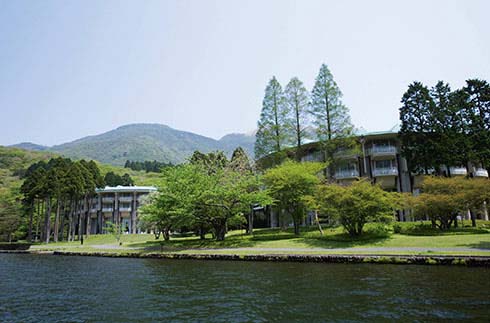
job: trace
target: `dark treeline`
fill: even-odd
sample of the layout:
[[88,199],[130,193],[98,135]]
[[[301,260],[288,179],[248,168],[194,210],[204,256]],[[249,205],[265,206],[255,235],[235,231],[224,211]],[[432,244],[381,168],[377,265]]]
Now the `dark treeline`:
[[462,88],[453,91],[447,83],[440,81],[431,89],[419,82],[412,82],[403,96],[400,111],[401,128],[399,133],[402,144],[402,154],[406,157],[411,173],[435,173],[451,177],[450,166],[462,166],[467,167],[471,162],[473,166],[485,168],[490,171],[490,84],[484,80],[472,79],[466,81],[466,85]]
[[[96,188],[104,187],[106,183],[95,161],[73,161],[67,158],[58,157],[52,159],[47,162],[41,161],[31,165],[24,173],[24,182],[21,188],[23,196],[23,206],[25,213],[28,217],[27,241],[39,239],[48,243],[52,238],[55,242],[64,240],[73,241],[77,235],[79,239],[83,239],[83,234],[88,235],[90,231],[90,223],[88,213],[92,207],[92,203]],[[123,185],[132,181],[129,175],[119,176],[109,172],[105,179],[118,181],[110,184]]]
[[161,162],[155,160],[151,161],[133,161],[127,160],[124,166],[126,168],[128,168],[137,171],[141,171],[143,170],[147,172],[156,172],[156,173],[160,172],[163,168],[172,166],[172,164],[171,163],[167,163]]
[[130,175],[126,173],[122,176],[114,173],[115,172],[110,171],[105,175],[104,180],[105,185],[113,187],[118,186],[134,186],[134,182],[130,176]]

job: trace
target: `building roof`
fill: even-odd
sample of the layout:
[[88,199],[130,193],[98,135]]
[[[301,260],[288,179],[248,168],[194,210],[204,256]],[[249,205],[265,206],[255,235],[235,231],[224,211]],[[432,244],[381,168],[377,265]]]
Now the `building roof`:
[[157,188],[153,186],[123,186],[117,185],[119,186],[113,187],[107,186],[103,188],[100,188],[96,189],[97,194],[98,193],[106,193],[125,192],[137,192],[148,193],[152,192],[157,191]]

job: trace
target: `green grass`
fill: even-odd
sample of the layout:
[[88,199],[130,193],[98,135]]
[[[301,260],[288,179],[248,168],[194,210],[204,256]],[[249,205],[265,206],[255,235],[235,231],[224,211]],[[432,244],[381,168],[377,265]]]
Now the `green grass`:
[[[381,230],[375,225],[368,225],[363,236],[356,238],[349,237],[340,227],[324,229],[325,235],[321,236],[316,227],[302,228],[301,236],[295,236],[291,229],[284,231],[277,229],[256,229],[253,235],[246,235],[243,230],[231,231],[224,241],[214,241],[209,234],[204,241],[195,236],[171,238],[171,241],[155,240],[153,235],[146,234],[130,235],[121,235],[121,246],[117,245],[116,239],[110,235],[92,235],[85,239],[83,247],[79,241],[32,245],[31,250],[60,250],[69,251],[129,253],[135,252],[139,253],[156,252],[235,254],[243,255],[248,254],[375,254],[385,255],[392,254],[416,255],[420,254],[427,255],[485,255],[490,256],[490,231],[484,227],[489,224],[480,221],[480,228],[462,228],[441,233],[437,230],[433,231],[433,235],[428,235],[430,229],[425,228],[423,235],[415,235],[413,231],[408,234],[394,234],[385,230]],[[394,251],[382,251],[359,250],[355,248],[424,248],[423,251],[398,250]],[[431,250],[431,248],[468,248],[476,251],[447,251]],[[278,248],[287,250],[252,250],[239,248]],[[413,223],[403,224],[408,229]],[[487,249],[489,251],[481,251],[475,249]]]

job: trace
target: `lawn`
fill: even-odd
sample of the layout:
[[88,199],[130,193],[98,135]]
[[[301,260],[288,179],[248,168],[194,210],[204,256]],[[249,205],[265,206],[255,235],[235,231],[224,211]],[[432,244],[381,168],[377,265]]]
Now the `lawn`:
[[[32,245],[31,250],[99,251],[110,252],[135,252],[139,253],[152,252],[204,253],[269,254],[383,254],[437,254],[490,255],[490,222],[480,221],[477,228],[467,227],[455,229],[445,232],[433,229],[426,223],[401,223],[402,228],[401,233],[393,233],[374,225],[368,225],[363,236],[356,238],[349,237],[340,227],[326,228],[323,237],[315,227],[302,228],[301,236],[295,236],[290,229],[283,231],[279,229],[256,229],[253,235],[246,235],[243,230],[230,231],[224,241],[215,241],[209,234],[204,241],[195,236],[187,237],[172,237],[170,241],[156,240],[153,235],[146,234],[128,235],[122,235],[120,247],[113,235],[92,235],[85,239],[83,247],[79,241]],[[455,248],[456,250],[436,250],[442,248],[448,249]],[[392,250],[382,250],[385,248],[395,248]],[[469,250],[457,250],[463,247]]]

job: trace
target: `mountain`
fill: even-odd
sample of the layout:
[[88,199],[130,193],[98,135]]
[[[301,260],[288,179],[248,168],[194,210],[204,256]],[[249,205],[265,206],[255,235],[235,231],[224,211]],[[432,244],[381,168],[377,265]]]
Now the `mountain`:
[[239,146],[243,148],[251,158],[254,156],[255,135],[232,133],[234,134],[229,134],[224,136],[218,141],[221,147],[221,149],[227,152],[231,152]]
[[24,142],[16,144],[9,146],[11,147],[20,148],[25,150],[36,151],[44,151],[48,149],[49,149],[49,147],[41,145],[36,144],[31,142]]
[[[98,135],[85,137],[71,142],[46,148],[45,150],[55,152],[68,157],[78,159],[82,158],[95,160],[114,165],[123,165],[128,160],[142,161],[147,160],[155,160],[164,162],[181,163],[196,150],[206,153],[211,151],[222,150],[230,156],[232,151],[239,146],[243,147],[252,157],[255,137],[250,135],[242,134],[229,134],[218,140],[188,132],[174,129],[168,126],[159,124],[129,124]],[[32,144],[28,145],[22,144],[24,149],[31,150],[29,146],[37,149],[38,145]]]

